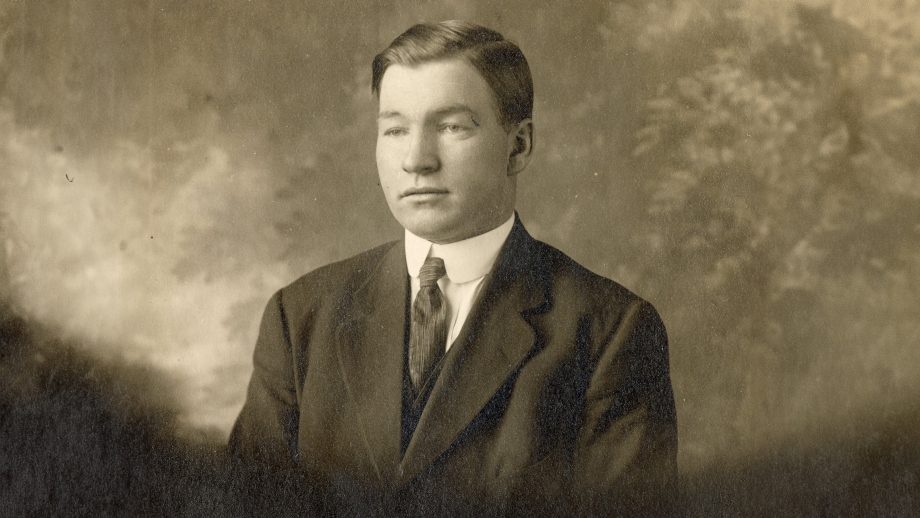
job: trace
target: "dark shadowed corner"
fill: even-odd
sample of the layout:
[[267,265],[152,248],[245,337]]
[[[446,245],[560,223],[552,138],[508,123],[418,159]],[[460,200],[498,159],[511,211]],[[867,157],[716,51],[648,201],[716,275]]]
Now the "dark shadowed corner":
[[893,414],[878,413],[854,418],[849,422],[829,424],[821,432],[787,438],[767,451],[748,458],[727,458],[716,460],[697,472],[684,474],[682,492],[687,516],[893,516],[902,517],[915,516],[920,502],[920,447],[916,440],[920,422],[920,404]]
[[180,429],[169,377],[150,366],[102,361],[84,352],[77,344],[62,342],[43,326],[17,316],[0,299],[0,449],[0,516],[94,516],[98,515],[201,516],[251,515],[257,512],[298,513],[307,510],[295,503],[296,485],[288,480],[270,479],[263,474],[252,473],[235,479],[225,456],[222,434]]

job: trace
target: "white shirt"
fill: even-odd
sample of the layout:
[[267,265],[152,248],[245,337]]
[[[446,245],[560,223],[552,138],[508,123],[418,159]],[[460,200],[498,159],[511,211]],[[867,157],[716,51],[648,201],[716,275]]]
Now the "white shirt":
[[450,244],[434,244],[405,230],[405,245],[407,269],[411,279],[411,299],[413,303],[420,289],[419,272],[426,258],[430,256],[441,258],[445,263],[446,275],[438,281],[439,288],[446,297],[450,313],[450,322],[445,349],[449,349],[459,333],[476,300],[485,276],[491,269],[513,226],[514,214],[501,225],[483,234]]

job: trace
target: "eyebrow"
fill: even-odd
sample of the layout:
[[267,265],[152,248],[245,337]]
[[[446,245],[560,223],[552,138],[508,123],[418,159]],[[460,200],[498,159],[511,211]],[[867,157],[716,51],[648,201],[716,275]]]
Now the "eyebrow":
[[396,111],[383,111],[378,114],[377,119],[379,120],[393,118],[401,117],[402,115],[400,112]]
[[[477,112],[465,104],[458,103],[445,106],[434,111],[432,115],[441,117],[444,116],[459,113],[468,113],[478,125],[479,117]],[[379,120],[403,117],[401,112],[393,110],[386,111],[383,111],[378,114],[377,119]]]

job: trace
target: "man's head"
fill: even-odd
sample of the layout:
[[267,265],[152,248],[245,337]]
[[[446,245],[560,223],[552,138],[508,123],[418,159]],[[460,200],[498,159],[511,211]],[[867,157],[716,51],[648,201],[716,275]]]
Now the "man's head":
[[375,57],[372,64],[372,93],[379,97],[382,78],[391,65],[413,66],[432,61],[461,58],[476,69],[492,90],[502,122],[507,128],[532,117],[533,101],[533,85],[529,67],[524,55],[518,46],[507,40],[498,32],[472,23],[451,20],[434,24],[430,23],[414,25],[392,41],[389,46]]
[[373,62],[372,90],[379,100],[377,150],[378,173],[389,207],[399,223],[415,234],[435,242],[446,243],[474,236],[498,226],[510,215],[514,205],[517,174],[526,167],[531,154],[533,126],[531,120],[533,97],[532,83],[528,65],[520,49],[492,30],[465,22],[450,21],[436,24],[417,24],[395,39]]

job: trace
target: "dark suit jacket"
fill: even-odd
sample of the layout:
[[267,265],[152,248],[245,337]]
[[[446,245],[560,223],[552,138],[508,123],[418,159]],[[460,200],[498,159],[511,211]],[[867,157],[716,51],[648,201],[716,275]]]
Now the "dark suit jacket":
[[474,509],[495,514],[604,514],[619,509],[640,509],[656,515],[675,496],[677,435],[665,330],[655,308],[615,282],[591,273],[558,250],[534,240],[517,220],[461,333],[448,352],[407,450],[401,454],[400,439],[409,285],[403,245],[399,240],[313,271],[273,295],[262,320],[247,399],[230,437],[230,451],[241,460],[305,474],[313,495],[344,505],[350,498],[368,498],[372,509],[420,514]]

